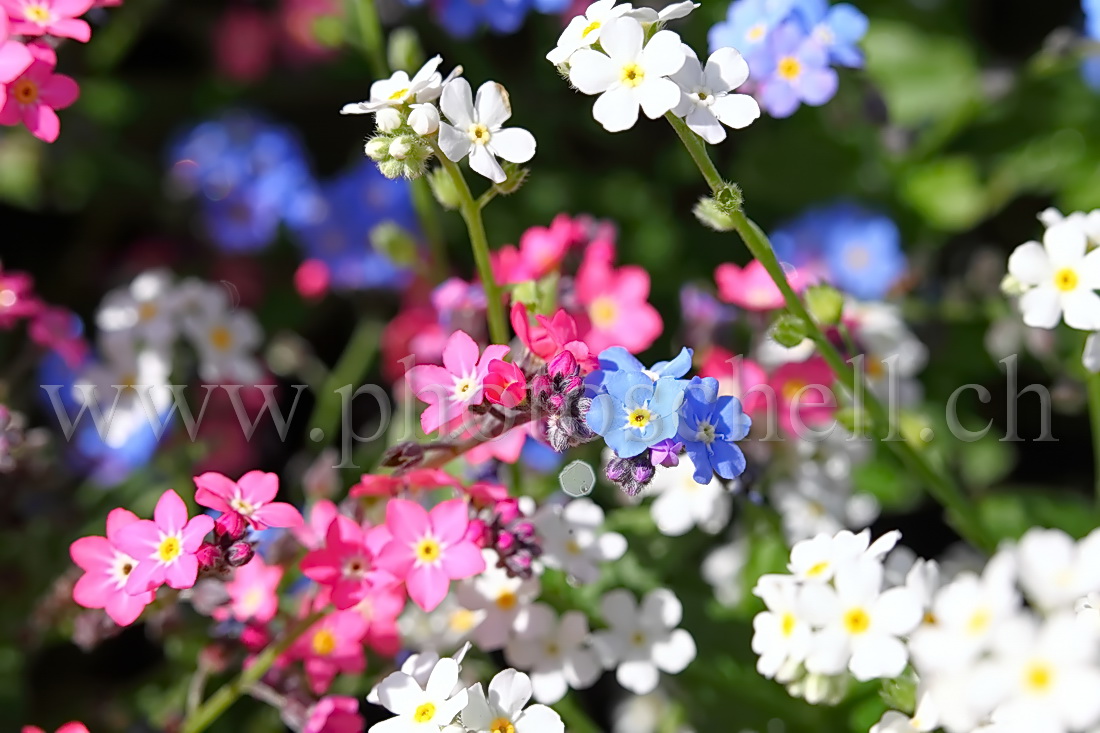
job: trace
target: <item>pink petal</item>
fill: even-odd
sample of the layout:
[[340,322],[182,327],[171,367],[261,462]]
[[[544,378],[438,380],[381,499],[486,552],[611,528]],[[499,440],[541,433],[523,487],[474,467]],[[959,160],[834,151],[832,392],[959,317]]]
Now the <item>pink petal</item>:
[[73,39],[80,42],[87,42],[91,37],[91,27],[86,21],[75,19],[61,19],[51,23],[48,27],[49,33],[54,36]]
[[219,473],[213,472],[207,472],[193,478],[196,488],[195,499],[198,504],[223,512],[232,511],[228,503],[235,491],[236,485],[231,479]]
[[307,577],[316,582],[326,585],[334,585],[341,575],[341,558],[329,549],[310,551],[300,562],[301,571]]
[[178,557],[175,562],[168,565],[165,574],[167,583],[170,587],[181,590],[193,587],[196,581],[198,569],[197,559],[192,555],[184,555]]
[[361,545],[363,541],[363,530],[361,526],[349,517],[342,515],[336,515],[330,524],[326,533],[326,546],[336,548],[342,545]]
[[0,47],[8,40],[10,33],[10,24],[8,18],[7,12],[0,12]]
[[57,729],[56,733],[89,733],[88,729],[82,722],[72,721],[62,725],[62,726]]
[[406,584],[410,598],[425,611],[429,612],[437,608],[446,596],[449,589],[449,580],[442,567],[435,565],[424,565],[410,570],[406,580]]
[[466,502],[462,499],[451,499],[440,503],[433,508],[430,513],[430,520],[434,536],[447,546],[458,542],[465,536],[469,523],[469,511]]
[[494,360],[503,360],[504,356],[511,350],[507,345],[497,345],[493,344],[486,347],[484,352],[478,362],[477,367],[477,373],[483,377],[487,373],[489,364]]
[[70,546],[70,556],[75,564],[86,571],[94,571],[109,567],[114,558],[115,551],[111,544],[106,538],[99,536],[88,536],[77,539]]
[[58,74],[51,77],[40,89],[40,99],[46,104],[56,110],[66,109],[78,99],[80,93],[79,86],[75,80],[65,75]]
[[[0,108],[0,125],[12,126],[19,123],[21,116],[21,109],[19,104],[15,102],[14,98],[5,96],[3,100],[3,104]],[[6,95],[6,87],[4,87],[4,95]]]
[[443,396],[450,393],[449,385],[453,382],[452,374],[442,367],[435,365],[417,365],[408,370],[406,374],[406,380],[419,399],[430,404],[434,404],[441,400]]
[[113,540],[113,544],[119,549],[132,557],[142,560],[155,553],[160,543],[161,533],[156,524],[149,520],[140,520],[130,524],[118,531],[117,536]]
[[349,609],[357,605],[367,594],[369,587],[365,581],[342,581],[337,583],[333,588],[331,600],[334,607],[338,610],[344,610]]
[[113,542],[119,532],[129,525],[141,520],[136,514],[124,508],[119,507],[113,510],[107,515],[106,522],[106,536],[108,540]]
[[260,503],[267,504],[274,500],[278,492],[279,480],[277,474],[253,470],[243,475],[237,482],[245,499],[253,503]]
[[24,107],[22,117],[23,123],[34,136],[45,142],[52,143],[58,138],[60,131],[60,121],[55,111],[46,105],[37,103]]
[[198,515],[187,522],[182,531],[181,542],[183,551],[187,553],[193,553],[197,551],[208,533],[213,531],[215,522],[209,515]]
[[294,506],[288,503],[280,502],[275,502],[263,506],[253,513],[252,517],[255,521],[268,527],[291,528],[300,526],[303,521],[302,516]]
[[59,15],[71,18],[75,18],[84,15],[94,4],[94,0],[54,0],[50,5],[51,9]]
[[55,50],[47,43],[41,40],[37,40],[27,45],[28,50],[30,51],[35,61],[33,72],[35,79],[48,77],[56,66],[57,58]]
[[0,83],[6,83],[11,82],[20,77],[33,64],[34,58],[29,49],[21,43],[14,41],[0,42]]
[[165,566],[157,560],[151,559],[146,559],[139,562],[129,574],[124,590],[131,595],[135,595],[152,591],[164,583],[165,575]]
[[104,608],[112,596],[113,590],[113,584],[109,576],[103,573],[95,573],[89,572],[79,578],[73,588],[72,597],[77,604],[85,608],[95,609]]
[[385,525],[379,525],[366,532],[365,537],[365,545],[370,555],[375,557],[381,552],[383,548],[393,540],[392,533],[387,529]]
[[473,542],[464,541],[446,548],[443,554],[441,565],[443,570],[449,578],[457,580],[470,577],[482,572],[486,569],[486,564],[480,549]]
[[144,593],[136,595],[131,595],[123,591],[113,594],[104,607],[107,614],[118,626],[127,626],[133,623],[141,614],[145,607],[155,599],[155,593]]
[[405,579],[414,563],[413,551],[406,545],[395,541],[387,544],[377,556],[375,560],[375,566],[390,573],[397,578]]
[[468,334],[460,330],[454,332],[449,339],[443,351],[443,364],[452,375],[461,376],[473,372],[477,363],[479,355],[479,349],[476,343]]
[[420,505],[412,501],[400,499],[393,499],[388,502],[386,509],[386,525],[396,541],[408,545],[413,544],[428,533],[430,526],[428,512]]

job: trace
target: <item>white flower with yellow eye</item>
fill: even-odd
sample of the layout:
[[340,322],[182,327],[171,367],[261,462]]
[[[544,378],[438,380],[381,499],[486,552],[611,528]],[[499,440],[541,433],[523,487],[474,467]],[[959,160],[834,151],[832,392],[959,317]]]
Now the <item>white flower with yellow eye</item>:
[[1076,541],[1063,531],[1055,529],[1032,528],[1023,535],[1016,549],[1016,554],[1020,583],[1032,604],[1044,610],[1071,609],[1080,597],[1100,587],[1100,531],[1094,531],[1080,541]]
[[1042,243],[1028,242],[1018,247],[1009,258],[1008,271],[1026,290],[1018,301],[1025,325],[1052,330],[1063,318],[1068,326],[1080,330],[1092,331],[1100,329],[1100,296],[1093,291],[1100,286],[1100,249],[1086,253],[1087,238],[1082,228],[1067,220],[1047,228]]
[[439,122],[439,147],[448,160],[458,162],[469,155],[470,168],[496,183],[505,182],[506,176],[496,157],[518,164],[528,162],[536,152],[536,141],[532,134],[523,128],[501,128],[512,114],[508,93],[502,85],[492,81],[486,82],[479,88],[475,100],[469,82],[460,78],[448,83],[444,88],[440,102],[441,109],[449,122]]
[[518,615],[537,598],[541,590],[538,578],[533,577],[525,579],[511,576],[506,570],[498,566],[499,555],[489,548],[483,551],[487,569],[482,573],[458,584],[455,591],[457,600],[465,608],[478,613],[482,618],[472,632],[471,639],[478,648],[487,652],[503,648],[511,637]]
[[199,376],[210,383],[227,380],[243,384],[255,383],[262,372],[253,354],[262,342],[262,332],[256,319],[251,313],[241,310],[227,310],[210,316],[185,320],[185,330],[199,356]]
[[569,689],[584,689],[591,686],[600,677],[601,669],[596,652],[590,646],[591,636],[586,615],[579,611],[567,611],[559,619],[553,609],[542,603],[533,603],[517,619],[516,633],[506,646],[504,656],[510,665],[529,671],[535,700],[547,705],[556,703],[563,698]]
[[780,575],[763,575],[758,581],[752,592],[764,601],[767,610],[756,615],[753,620],[754,635],[752,641],[752,650],[758,655],[757,670],[766,678],[774,678],[783,666],[801,664],[809,653],[813,635],[809,625],[802,616],[799,607],[799,584],[792,576]]
[[620,559],[627,549],[627,541],[620,533],[603,532],[604,511],[588,498],[571,500],[564,508],[559,505],[545,505],[531,518],[543,540],[543,553],[540,559],[548,567],[565,571],[576,583],[587,584],[599,579],[601,563]]
[[443,60],[437,55],[428,61],[411,79],[405,71],[397,71],[387,79],[379,80],[371,85],[369,100],[345,105],[340,114],[370,114],[386,108],[399,107],[412,102],[423,103],[438,99],[444,85],[453,78],[461,73],[461,67],[456,67],[446,79],[437,71]]
[[725,485],[713,475],[707,485],[696,482],[693,475],[696,468],[687,454],[680,456],[678,465],[670,468],[658,467],[646,493],[657,497],[650,507],[651,515],[659,531],[666,536],[681,536],[695,526],[712,535],[722,530],[728,522],[732,506],[732,495]]
[[841,567],[862,558],[880,560],[896,545],[901,533],[895,530],[884,534],[873,543],[870,543],[870,530],[865,530],[856,535],[845,529],[833,535],[820,534],[810,539],[799,542],[792,547],[788,569],[796,577],[802,580],[818,581],[823,582],[830,580]]
[[488,685],[487,697],[480,683],[468,688],[469,702],[462,714],[462,729],[477,733],[564,733],[565,728],[561,716],[545,705],[537,704],[525,707],[532,696],[533,686],[529,676],[514,669],[506,669],[495,675]]
[[171,273],[165,270],[151,270],[138,275],[128,286],[111,291],[103,299],[96,314],[96,324],[100,332],[125,334],[154,348],[166,348],[171,346],[178,334],[178,314],[175,305],[175,286]]
[[677,116],[683,118],[690,129],[711,144],[721,143],[726,137],[724,125],[737,130],[746,127],[760,116],[761,110],[756,100],[751,95],[731,93],[749,79],[749,66],[738,51],[732,48],[720,48],[709,57],[704,68],[691,47],[684,45],[686,59],[681,69],[669,78],[680,86],[682,94],[680,102],[672,112]]
[[452,657],[438,660],[424,687],[412,676],[401,671],[390,674],[378,685],[377,693],[380,704],[397,716],[373,725],[369,733],[428,733],[438,731],[451,724],[468,703],[468,693],[465,688],[453,693],[458,679],[459,665]]
[[605,24],[614,19],[635,11],[630,3],[616,5],[614,0],[599,0],[588,6],[583,15],[574,17],[565,28],[559,38],[556,47],[545,56],[551,63],[558,65],[568,62],[573,53],[582,48],[590,47],[600,39],[601,32]]

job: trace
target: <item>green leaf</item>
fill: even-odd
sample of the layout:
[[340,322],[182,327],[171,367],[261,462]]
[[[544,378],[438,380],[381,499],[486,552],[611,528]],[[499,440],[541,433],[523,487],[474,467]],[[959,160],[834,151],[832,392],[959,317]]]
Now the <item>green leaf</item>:
[[912,167],[901,182],[901,195],[931,226],[947,231],[958,231],[973,227],[989,210],[989,198],[974,161],[968,157],[951,157]]
[[1076,538],[1082,537],[1094,529],[1097,523],[1096,513],[1088,500],[1080,495],[1063,493],[1057,494],[1038,487],[1029,487],[1025,494],[1022,488],[1009,493],[992,494],[979,500],[978,508],[982,523],[995,539],[1017,539],[1032,527],[1044,527],[1061,529]]

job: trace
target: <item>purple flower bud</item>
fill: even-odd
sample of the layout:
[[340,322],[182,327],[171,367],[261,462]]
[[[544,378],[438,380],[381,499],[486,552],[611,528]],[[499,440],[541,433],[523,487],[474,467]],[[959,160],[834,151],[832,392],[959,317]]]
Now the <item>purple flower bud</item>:
[[528,542],[534,538],[536,533],[534,526],[531,522],[524,521],[516,524],[512,530],[521,541]]
[[251,560],[255,553],[253,545],[247,542],[239,541],[232,544],[226,552],[226,559],[231,566],[236,567],[242,566],[246,564]]
[[223,538],[233,541],[239,540],[244,534],[247,528],[247,524],[245,518],[240,514],[233,511],[221,513],[215,523],[215,536],[220,539]]
[[552,383],[549,377],[543,374],[540,374],[533,377],[529,382],[529,389],[534,397],[544,396],[552,391]]
[[517,541],[515,535],[507,531],[499,533],[496,543],[496,548],[500,554],[507,554],[517,545]]
[[631,462],[627,459],[616,458],[609,461],[605,470],[605,474],[608,480],[614,483],[620,483],[630,475],[631,467]]
[[648,484],[652,479],[655,473],[655,469],[652,463],[647,462],[645,463],[635,463],[632,468],[631,475],[633,481],[643,485]]
[[569,377],[579,374],[579,365],[575,357],[571,352],[563,350],[553,357],[548,364],[548,374],[552,377],[564,376]]
[[221,549],[216,545],[209,543],[203,543],[196,552],[196,558],[200,568],[213,568],[220,564],[223,558]]
[[520,511],[518,499],[514,498],[508,498],[496,503],[495,510],[500,521],[504,524],[509,524],[520,516]]
[[578,375],[568,377],[564,380],[562,388],[563,393],[568,394],[583,389],[584,383],[583,378]]

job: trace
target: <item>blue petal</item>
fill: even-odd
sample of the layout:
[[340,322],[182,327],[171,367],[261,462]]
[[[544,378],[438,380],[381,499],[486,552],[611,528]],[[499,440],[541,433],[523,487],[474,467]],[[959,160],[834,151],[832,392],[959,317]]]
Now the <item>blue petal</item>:
[[616,455],[622,458],[629,458],[639,455],[650,445],[640,436],[637,430],[617,427],[604,436],[606,444],[615,451]]
[[686,451],[694,465],[694,470],[693,477],[696,483],[704,485],[708,484],[713,478],[713,470],[711,464],[711,457],[708,448],[704,443],[698,442],[685,443]]
[[658,362],[650,370],[659,377],[669,377],[680,378],[687,374],[691,367],[693,354],[693,350],[684,346],[681,351],[673,360]]
[[652,412],[664,416],[672,416],[677,414],[683,402],[685,390],[688,382],[667,377],[662,377],[653,384],[652,397],[649,404],[649,408]]
[[625,371],[631,371],[640,372],[645,369],[644,365],[622,346],[614,346],[606,349],[598,355],[600,369],[606,372]]
[[846,3],[840,3],[831,8],[826,19],[826,23],[840,44],[851,44],[863,39],[868,29],[869,23],[867,17],[855,7]]
[[737,441],[746,437],[751,427],[751,418],[744,414],[739,400],[732,396],[725,396],[719,399],[716,412],[718,416],[717,427],[717,433],[730,441]]
[[640,372],[617,371],[606,374],[603,387],[628,410],[645,405],[650,402],[654,394],[654,382],[650,377]]
[[599,435],[606,435],[617,426],[621,426],[624,421],[622,417],[624,407],[608,394],[599,394],[593,400],[585,418],[585,422],[589,429]]
[[742,474],[746,467],[746,460],[740,448],[736,444],[716,441],[710,445],[711,455],[711,463],[715,472],[721,477],[727,479],[732,479]]

